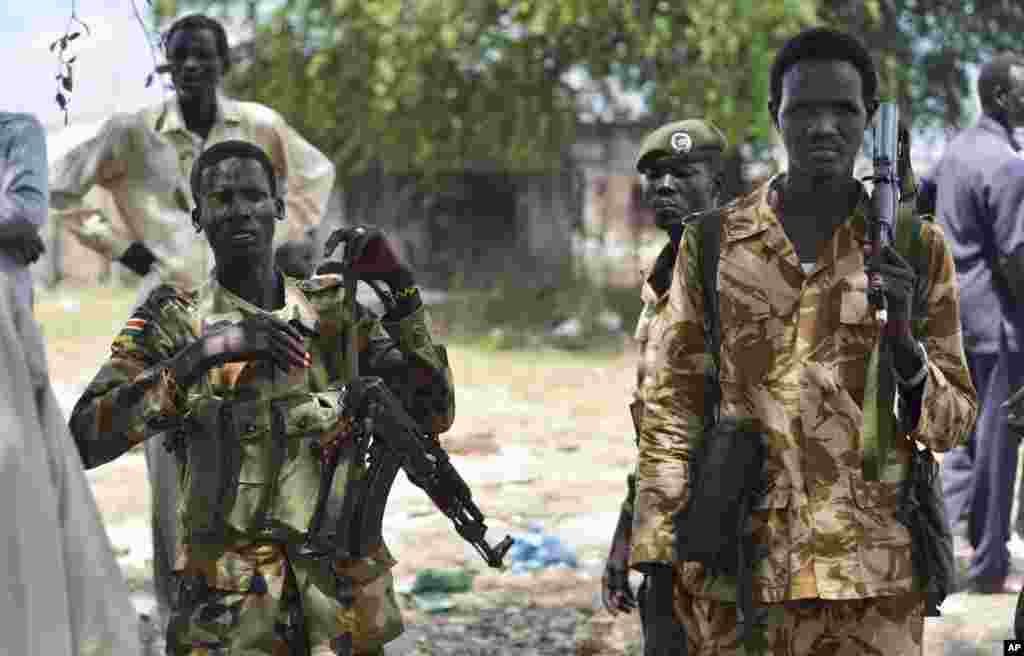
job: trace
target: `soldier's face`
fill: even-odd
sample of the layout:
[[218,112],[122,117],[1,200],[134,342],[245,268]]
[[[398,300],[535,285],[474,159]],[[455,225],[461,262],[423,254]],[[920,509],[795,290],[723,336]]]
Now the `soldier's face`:
[[716,201],[718,190],[718,183],[712,163],[707,160],[692,160],[671,156],[663,156],[652,161],[644,171],[644,199],[654,211],[656,225],[663,230],[677,223],[689,214],[710,209]]
[[280,200],[272,195],[270,183],[262,166],[257,160],[248,158],[228,158],[204,170],[200,208],[200,223],[218,260],[246,257],[251,258],[269,256],[273,247],[274,225],[277,215],[282,209]]
[[854,162],[862,143],[869,115],[862,93],[862,80],[859,72],[850,62],[833,60],[803,60],[789,68],[782,79],[782,92],[776,118],[789,159],[789,174],[816,180],[825,180],[852,175]]
[[195,29],[185,28],[175,32],[167,44],[167,55],[171,69],[172,80],[179,96],[183,99],[207,96],[215,92],[223,76],[225,64],[217,47],[216,35],[212,30],[204,28]]

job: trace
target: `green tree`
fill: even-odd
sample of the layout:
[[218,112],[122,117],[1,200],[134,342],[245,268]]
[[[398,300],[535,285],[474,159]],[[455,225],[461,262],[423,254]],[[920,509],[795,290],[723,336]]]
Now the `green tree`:
[[819,18],[824,22],[852,31],[862,37],[878,58],[882,71],[883,91],[900,103],[902,112],[907,113],[918,127],[961,127],[967,117],[965,102],[972,92],[969,86],[969,66],[981,64],[995,53],[1003,51],[1021,51],[1020,36],[1024,31],[1024,4],[1016,0],[819,0]]
[[770,127],[767,115],[767,61],[782,39],[815,18],[812,0],[697,0],[688,3],[564,0],[282,0],[272,5],[221,1],[163,3],[157,11],[205,10],[223,14],[245,12],[258,21],[250,59],[229,80],[230,89],[273,106],[334,157],[342,177],[359,174],[377,160],[389,171],[443,171],[481,164],[516,170],[542,170],[557,167],[582,112],[613,119],[620,91],[642,93],[652,120],[687,115],[706,115],[721,125],[734,143],[767,137]]

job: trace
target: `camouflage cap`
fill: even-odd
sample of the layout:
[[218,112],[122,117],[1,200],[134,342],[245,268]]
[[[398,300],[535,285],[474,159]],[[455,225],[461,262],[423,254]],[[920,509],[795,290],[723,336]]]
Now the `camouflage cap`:
[[721,155],[727,147],[727,142],[722,132],[710,122],[698,119],[688,119],[670,123],[660,127],[649,134],[643,141],[639,151],[636,165],[637,171],[642,171],[645,164],[649,159],[667,155],[675,156],[693,160],[703,160],[715,155]]

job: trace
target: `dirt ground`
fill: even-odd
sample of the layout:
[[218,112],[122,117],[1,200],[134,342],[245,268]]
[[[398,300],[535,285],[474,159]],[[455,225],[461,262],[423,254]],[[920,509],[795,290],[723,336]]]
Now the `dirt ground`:
[[[385,537],[399,563],[394,570],[401,589],[423,567],[468,567],[478,570],[472,593],[453,597],[460,606],[447,615],[426,616],[407,603],[404,609],[408,628],[403,654],[433,654],[412,649],[423,623],[465,623],[476,609],[510,605],[580,609],[583,619],[575,629],[578,654],[617,656],[635,653],[640,629],[635,616],[612,620],[598,603],[600,573],[635,451],[627,406],[635,373],[636,358],[632,348],[601,354],[576,355],[557,351],[506,352],[449,344],[449,357],[456,384],[457,420],[442,440],[488,519],[488,541],[495,543],[507,533],[523,533],[533,521],[575,549],[581,567],[550,569],[523,575],[487,570],[481,558],[458,537],[447,520],[434,511],[428,499],[400,476],[393,490],[385,522]],[[105,358],[111,337],[128,315],[131,293],[86,289],[43,295],[36,310],[46,334],[53,383],[68,406]],[[134,452],[89,474],[100,509],[133,588],[146,588],[149,497],[142,453]],[[994,653],[1008,635],[1015,600],[1006,594],[982,598],[960,594],[950,598],[945,618],[926,621],[925,655],[959,656]]]

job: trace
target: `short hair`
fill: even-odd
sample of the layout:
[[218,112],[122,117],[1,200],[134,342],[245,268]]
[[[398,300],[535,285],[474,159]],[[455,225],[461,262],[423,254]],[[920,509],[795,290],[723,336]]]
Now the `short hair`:
[[877,103],[878,85],[877,70],[869,52],[860,40],[850,34],[827,28],[818,27],[804,30],[787,41],[777,52],[770,70],[770,100],[773,111],[777,111],[781,102],[783,77],[789,69],[799,62],[807,60],[835,60],[848,62],[859,71],[862,82],[862,97],[870,112],[871,106]]
[[203,174],[205,170],[216,165],[225,160],[235,158],[257,160],[263,168],[268,178],[272,196],[277,197],[278,193],[277,177],[270,159],[266,152],[254,144],[246,141],[236,140],[228,140],[216,144],[201,153],[192,167],[190,178],[190,184],[192,195],[197,208],[200,204],[199,201],[203,179]]
[[1010,81],[1010,72],[1013,66],[1024,66],[1024,57],[1013,53],[1002,53],[985,63],[981,68],[977,82],[977,90],[983,108],[991,108],[996,90],[1000,87],[1006,87]]
[[195,30],[204,29],[210,30],[214,33],[218,52],[224,64],[225,71],[229,70],[231,66],[230,51],[226,31],[220,22],[203,14],[191,14],[180,18],[171,25],[161,38],[161,44],[167,57],[169,58],[169,45],[174,34],[189,29]]

